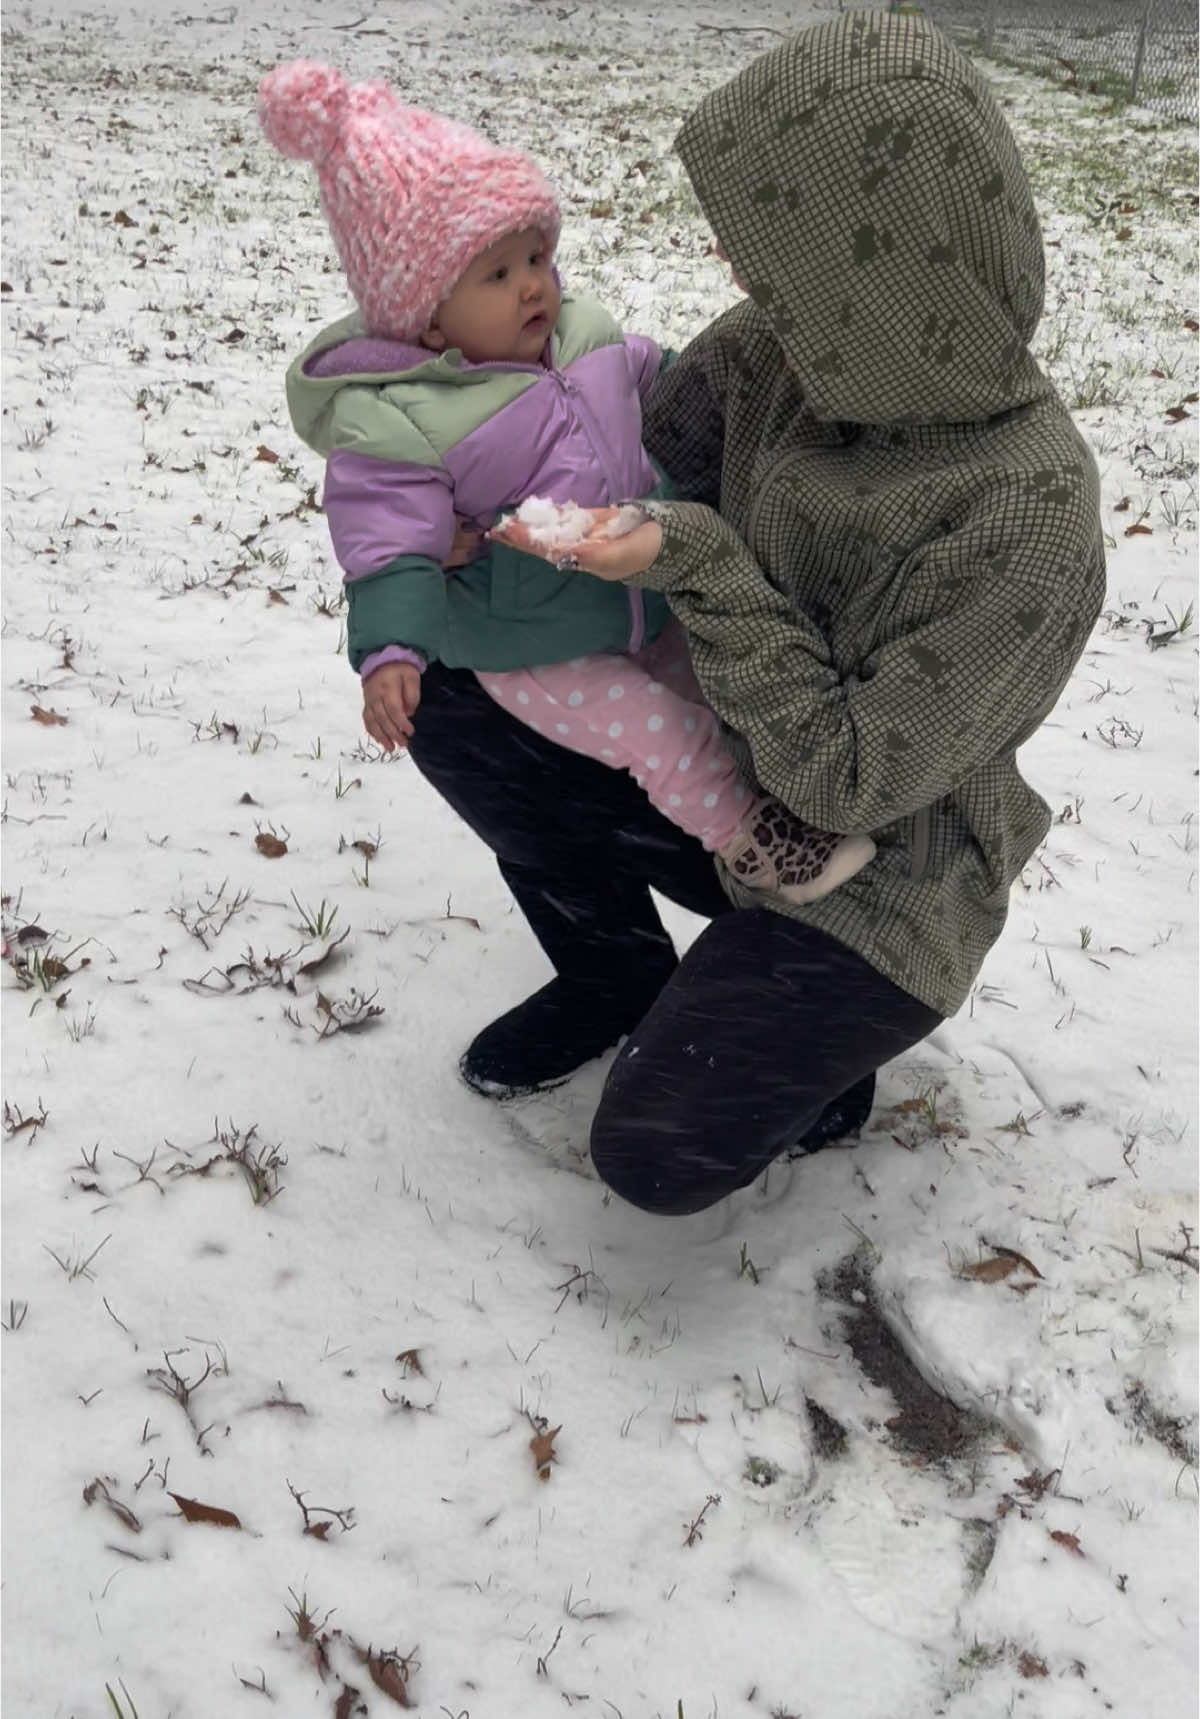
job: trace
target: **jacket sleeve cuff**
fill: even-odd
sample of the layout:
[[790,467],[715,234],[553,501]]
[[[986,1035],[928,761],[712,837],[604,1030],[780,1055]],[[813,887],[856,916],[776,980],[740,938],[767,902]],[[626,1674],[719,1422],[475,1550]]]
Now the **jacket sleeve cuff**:
[[646,515],[658,523],[662,531],[662,544],[658,555],[649,569],[632,577],[628,583],[670,595],[681,590],[693,588],[697,569],[728,554],[731,545],[742,551],[741,542],[715,511],[700,503],[643,501],[636,503]]
[[362,662],[358,672],[364,683],[376,669],[389,663],[408,663],[416,667],[422,673],[427,666],[426,660],[420,653],[407,647],[398,645],[390,645],[370,653]]

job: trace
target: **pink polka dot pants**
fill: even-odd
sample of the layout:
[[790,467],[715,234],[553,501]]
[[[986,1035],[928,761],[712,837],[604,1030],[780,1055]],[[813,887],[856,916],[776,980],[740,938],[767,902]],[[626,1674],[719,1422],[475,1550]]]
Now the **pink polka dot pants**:
[[496,702],[532,729],[568,749],[630,772],[664,816],[714,850],[724,848],[738,832],[753,797],[720,740],[718,720],[702,699],[691,665],[682,628],[672,622],[653,644],[632,655],[591,655],[564,663],[502,673],[479,672],[476,679]]

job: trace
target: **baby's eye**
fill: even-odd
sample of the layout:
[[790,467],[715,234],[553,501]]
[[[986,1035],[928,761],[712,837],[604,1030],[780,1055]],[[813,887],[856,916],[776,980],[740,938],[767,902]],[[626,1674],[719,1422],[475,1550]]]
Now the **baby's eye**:
[[507,277],[508,271],[507,266],[500,266],[495,270],[490,278],[495,281],[501,282]]

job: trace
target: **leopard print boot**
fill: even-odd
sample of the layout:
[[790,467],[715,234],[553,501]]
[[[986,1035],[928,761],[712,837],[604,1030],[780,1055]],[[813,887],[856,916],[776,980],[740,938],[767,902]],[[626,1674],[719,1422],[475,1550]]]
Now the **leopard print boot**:
[[736,838],[719,853],[730,875],[746,888],[781,897],[796,904],[811,903],[825,896],[865,866],[875,853],[875,843],[866,835],[841,835],[817,829],[801,821],[776,799],[762,798],[752,806]]

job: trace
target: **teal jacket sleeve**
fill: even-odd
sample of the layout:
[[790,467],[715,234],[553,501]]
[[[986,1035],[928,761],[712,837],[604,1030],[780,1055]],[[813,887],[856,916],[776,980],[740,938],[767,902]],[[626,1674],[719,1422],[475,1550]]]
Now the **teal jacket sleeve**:
[[374,572],[347,581],[347,651],[352,668],[359,673],[365,660],[390,646],[402,646],[429,661],[444,655],[447,624],[446,574],[438,563],[422,555],[398,555]]

